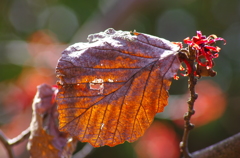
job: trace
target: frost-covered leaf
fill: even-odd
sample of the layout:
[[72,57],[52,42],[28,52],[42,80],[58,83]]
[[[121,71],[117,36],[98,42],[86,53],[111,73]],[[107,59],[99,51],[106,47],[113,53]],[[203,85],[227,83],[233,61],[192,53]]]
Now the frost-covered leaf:
[[77,136],[80,141],[89,143],[96,147],[105,145],[112,146],[123,143],[126,141],[132,142],[139,138],[151,124],[156,113],[161,112],[167,104],[168,90],[171,83],[171,79],[176,73],[179,67],[178,53],[179,47],[164,39],[149,35],[140,33],[133,33],[122,31],[116,31],[112,29],[105,30],[107,31],[88,36],[89,43],[77,43],[69,47],[63,52],[56,69],[58,80],[59,93],[57,94],[57,98],[59,117],[59,129],[72,135]]

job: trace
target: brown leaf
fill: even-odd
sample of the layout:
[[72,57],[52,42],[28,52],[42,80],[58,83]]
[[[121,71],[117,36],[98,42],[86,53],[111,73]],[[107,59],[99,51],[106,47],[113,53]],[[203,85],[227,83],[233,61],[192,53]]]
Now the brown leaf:
[[38,86],[38,90],[36,95],[32,106],[33,110],[32,120],[30,126],[31,136],[30,134],[28,145],[28,149],[31,157],[35,158],[58,158],[63,157],[65,158],[70,157],[75,149],[76,144],[76,140],[63,133],[58,130],[56,122],[57,116],[56,108],[56,104],[52,103],[52,98],[56,89],[52,89],[49,85],[45,84]]
[[171,83],[171,79],[175,74],[180,65],[177,55],[179,47],[164,39],[145,34],[135,32],[133,36],[127,31],[116,31],[112,29],[107,29],[106,31],[88,36],[89,43],[77,43],[69,47],[63,52],[56,69],[58,80],[59,91],[57,98],[59,117],[59,130],[69,133],[73,136],[77,136],[80,141],[84,142],[88,142],[95,147],[106,145],[113,146],[120,144],[126,141],[132,142],[143,135],[144,131],[150,126],[156,113],[161,112],[167,104],[168,90]]

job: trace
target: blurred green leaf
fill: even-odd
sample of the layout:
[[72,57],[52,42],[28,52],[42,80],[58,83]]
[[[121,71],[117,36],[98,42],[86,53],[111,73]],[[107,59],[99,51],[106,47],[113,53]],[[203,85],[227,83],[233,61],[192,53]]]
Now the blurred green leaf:
[[10,64],[2,64],[4,65],[0,65],[0,82],[3,81],[7,80],[16,79],[21,72],[23,67],[18,65]]

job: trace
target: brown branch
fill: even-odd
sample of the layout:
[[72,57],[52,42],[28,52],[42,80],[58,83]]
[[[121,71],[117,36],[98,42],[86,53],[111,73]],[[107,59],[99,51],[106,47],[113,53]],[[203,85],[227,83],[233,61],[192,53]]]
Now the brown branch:
[[217,143],[201,150],[197,151],[193,153],[192,152],[192,157],[195,158],[234,158],[240,157],[240,133],[239,133],[235,135]]
[[185,123],[184,126],[184,131],[183,135],[182,140],[180,143],[180,148],[181,152],[185,158],[191,158],[191,154],[189,153],[188,146],[188,139],[190,131],[191,130],[194,128],[194,125],[190,122],[191,116],[195,113],[194,108],[194,103],[198,96],[195,92],[195,86],[197,82],[197,79],[194,74],[196,68],[195,67],[194,61],[195,59],[195,54],[194,50],[192,50],[189,46],[189,50],[188,54],[185,54],[189,57],[187,59],[193,71],[189,72],[188,77],[189,77],[188,82],[189,87],[188,87],[190,91],[190,97],[187,103],[188,103],[188,112],[185,113],[184,118]]
[[9,158],[13,158],[15,157],[13,152],[12,147],[13,146],[18,144],[24,140],[29,137],[30,133],[30,128],[28,128],[25,130],[20,134],[16,137],[12,139],[7,138],[4,133],[0,130],[0,140],[3,144],[7,151]]

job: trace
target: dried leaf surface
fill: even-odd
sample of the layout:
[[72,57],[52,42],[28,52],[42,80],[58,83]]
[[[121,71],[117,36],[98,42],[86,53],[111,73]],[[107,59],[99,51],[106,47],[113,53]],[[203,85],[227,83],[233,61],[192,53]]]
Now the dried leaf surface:
[[59,130],[69,133],[73,136],[77,136],[80,141],[89,143],[96,147],[105,145],[112,146],[123,143],[125,141],[133,142],[138,138],[143,135],[144,131],[150,126],[156,113],[161,112],[167,104],[168,90],[171,83],[171,78],[175,75],[179,65],[177,54],[179,47],[164,39],[145,34],[139,33],[130,34],[130,32],[122,31],[116,31],[112,29],[107,29],[106,31],[88,36],[89,43],[77,43],[69,47],[63,52],[56,69],[58,80],[59,91],[57,98],[59,117]]
[[31,157],[36,158],[65,158],[70,157],[75,149],[76,144],[76,140],[75,140],[63,133],[58,130],[56,122],[57,116],[56,108],[56,104],[52,102],[52,98],[55,90],[49,86],[45,84],[38,86],[38,91],[34,99],[33,106],[32,105],[33,111],[32,119],[30,127],[31,133],[28,144],[28,148]]

